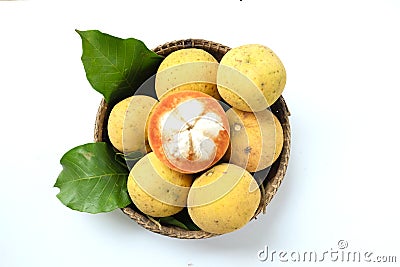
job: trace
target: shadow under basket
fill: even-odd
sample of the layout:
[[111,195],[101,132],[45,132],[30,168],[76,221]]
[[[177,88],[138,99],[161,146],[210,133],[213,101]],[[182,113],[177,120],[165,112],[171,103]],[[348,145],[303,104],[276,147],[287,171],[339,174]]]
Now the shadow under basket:
[[[261,193],[261,200],[259,206],[256,211],[253,219],[262,212],[265,213],[266,207],[276,193],[285,175],[289,159],[290,151],[290,141],[291,137],[289,119],[290,114],[282,95],[270,108],[272,112],[276,115],[282,125],[284,136],[283,148],[279,157],[268,170],[267,176],[264,176],[260,185]],[[166,236],[183,239],[200,239],[212,237],[218,235],[202,231],[189,231],[178,227],[158,224],[142,213],[135,206],[131,205],[122,209],[123,212],[143,227],[155,233],[161,234]],[[185,39],[166,43],[155,48],[153,51],[164,57],[177,50],[188,48],[196,48],[205,50],[215,57],[219,61],[230,48],[215,42],[199,39]],[[107,121],[111,109],[103,99],[100,104],[96,117],[94,137],[94,142],[109,142],[107,134]]]

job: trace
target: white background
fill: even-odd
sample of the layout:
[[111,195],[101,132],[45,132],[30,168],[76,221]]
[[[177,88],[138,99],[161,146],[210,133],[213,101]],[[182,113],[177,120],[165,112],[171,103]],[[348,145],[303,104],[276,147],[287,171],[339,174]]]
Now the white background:
[[[282,1],[240,0],[220,1],[213,0],[189,1],[167,0],[161,1],[144,0],[140,1],[14,1],[0,2],[0,111],[1,124],[0,139],[0,267],[73,266],[234,266],[309,266],[307,263],[291,262],[281,263],[276,256],[261,263],[256,254],[267,246],[269,250],[334,252],[340,239],[348,242],[347,251],[372,252],[376,255],[397,256],[397,265],[400,260],[399,247],[399,167],[400,131],[398,126],[400,79],[400,1]],[[122,38],[134,37],[145,42],[149,48],[177,39],[201,38],[218,42],[232,47],[249,43],[260,43],[272,48],[285,64],[288,77],[284,95],[291,112],[292,150],[288,172],[277,194],[267,209],[267,213],[240,230],[220,237],[204,240],[178,240],[155,234],[143,229],[119,211],[98,215],[91,215],[69,210],[55,198],[58,191],[53,185],[61,169],[59,160],[66,151],[75,146],[92,141],[95,116],[101,97],[87,82],[81,60],[81,41],[75,30],[97,29]],[[333,262],[326,255],[326,260],[317,266],[349,266],[353,264]],[[369,263],[364,266],[396,266],[392,263]]]

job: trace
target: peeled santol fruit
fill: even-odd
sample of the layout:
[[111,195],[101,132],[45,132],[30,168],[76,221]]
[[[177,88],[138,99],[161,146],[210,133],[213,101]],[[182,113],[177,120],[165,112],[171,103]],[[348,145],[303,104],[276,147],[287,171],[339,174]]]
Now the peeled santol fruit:
[[155,88],[157,96],[160,99],[171,93],[188,90],[202,92],[208,94],[216,99],[220,99],[216,83],[218,64],[217,60],[210,54],[204,50],[193,48],[188,48],[175,51],[168,55],[161,63],[157,71],[155,83]]
[[231,107],[226,113],[230,124],[231,142],[225,157],[224,155],[225,160],[244,168],[250,172],[254,172],[262,170],[273,164],[277,159],[282,151],[283,143],[283,129],[277,117],[268,109],[256,113],[242,111]]
[[192,182],[192,176],[188,174],[183,174],[170,169],[166,166],[157,158],[153,152],[150,152],[136,163],[130,172],[128,179],[127,186],[130,197],[137,208],[145,214],[156,217],[163,217],[170,216],[179,212],[186,206],[186,202],[189,189]]
[[227,103],[236,108],[244,111],[255,112],[263,110],[267,108],[277,100],[283,91],[286,81],[286,72],[282,63],[275,53],[270,49],[262,45],[250,44],[233,48],[224,55],[220,62],[217,74],[217,78],[218,90],[221,96]]
[[157,102],[157,100],[148,96],[142,95],[135,95],[125,99],[116,104],[111,111],[108,121],[107,128],[110,141],[115,148],[121,152],[127,153],[135,151],[139,151],[145,154],[150,150],[147,140],[146,122],[152,108]]
[[215,166],[203,174],[194,181],[190,189],[187,202],[189,215],[195,224],[204,231],[217,234],[224,234],[241,228],[248,223],[255,214],[260,202],[261,197],[261,193],[257,183],[248,171],[238,166],[231,164],[223,163]]
[[184,173],[194,173],[202,171],[210,167],[223,157],[229,145],[229,124],[225,113],[218,101],[206,94],[195,91],[179,91],[166,96],[154,107],[148,121],[149,143],[152,150],[159,159],[165,164],[172,169]]

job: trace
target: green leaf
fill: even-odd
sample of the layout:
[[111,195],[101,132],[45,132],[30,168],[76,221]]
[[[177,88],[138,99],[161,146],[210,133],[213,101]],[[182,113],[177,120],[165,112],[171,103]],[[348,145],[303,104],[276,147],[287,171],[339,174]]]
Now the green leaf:
[[194,223],[191,219],[186,208],[180,212],[174,215],[166,217],[158,218],[158,221],[163,224],[173,225],[181,228],[186,230],[197,231],[201,229],[196,225]]
[[201,230],[192,220],[189,215],[188,212],[187,208],[184,208],[182,211],[172,216],[184,224],[189,229],[187,230],[196,231]]
[[186,230],[190,230],[186,227],[186,225],[179,221],[175,218],[171,216],[167,216],[169,217],[165,217],[159,218],[159,222],[165,224],[176,226]]
[[118,208],[125,207],[131,203],[127,190],[127,178],[129,174],[127,167],[116,159],[116,154],[111,146],[103,142],[91,143],[76,147],[65,153],[60,162],[63,168],[54,186],[59,188],[60,192],[56,195],[63,204],[72,209],[84,212],[93,213],[108,212]]
[[163,58],[147,48],[143,42],[133,38],[123,39],[106,34],[96,30],[82,31],[76,30],[82,40],[82,60],[86,73],[87,78],[94,89],[102,94],[107,102],[112,104],[132,95],[146,80],[156,73],[157,69]]

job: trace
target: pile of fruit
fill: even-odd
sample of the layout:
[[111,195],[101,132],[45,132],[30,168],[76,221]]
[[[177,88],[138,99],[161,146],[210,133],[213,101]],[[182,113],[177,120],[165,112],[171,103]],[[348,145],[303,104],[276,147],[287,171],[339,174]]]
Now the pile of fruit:
[[161,62],[155,77],[155,90],[157,99],[147,95],[136,94],[121,101],[114,106],[109,117],[107,127],[109,139],[114,147],[125,155],[139,151],[144,155],[130,170],[127,185],[130,198],[137,208],[145,214],[157,218],[171,216],[186,208],[191,219],[202,230],[210,233],[221,234],[233,231],[242,227],[253,217],[260,203],[261,193],[257,182],[251,174],[269,167],[280,155],[283,144],[283,131],[278,119],[268,108],[278,99],[284,89],[286,78],[285,68],[275,53],[265,46],[251,44],[234,48],[227,52],[219,63],[212,55],[202,49],[190,48],[178,50],[170,54]]
[[[63,155],[60,162],[63,168],[54,186],[61,190],[56,196],[66,206],[74,210],[91,213],[109,212],[116,209],[133,207],[157,224],[172,225],[188,230],[200,230],[213,234],[221,234],[231,232],[242,227],[248,223],[262,204],[261,180],[254,174],[267,171],[280,155],[283,147],[283,130],[279,121],[269,108],[281,95],[286,83],[286,73],[283,64],[272,50],[262,45],[249,44],[230,49],[219,62],[209,53],[203,49],[191,48],[180,49],[163,57],[150,50],[139,40],[133,38],[123,39],[94,30],[77,31],[82,40],[82,60],[88,81],[94,89],[103,95],[104,106],[109,107],[100,121],[103,125],[101,135],[94,143],[83,144],[70,150]],[[152,76],[153,80],[149,90],[148,82]]]

